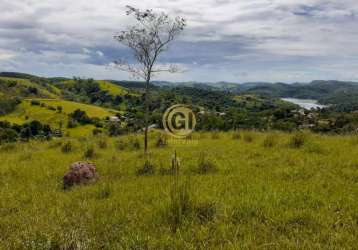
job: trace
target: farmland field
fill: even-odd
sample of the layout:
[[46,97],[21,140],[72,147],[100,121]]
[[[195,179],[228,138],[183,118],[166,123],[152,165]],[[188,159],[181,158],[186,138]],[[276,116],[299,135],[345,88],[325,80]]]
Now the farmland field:
[[[150,135],[150,161],[153,168],[149,171],[143,170],[144,158],[142,147],[136,144],[137,140],[141,143],[142,139],[134,135],[111,138],[105,136],[55,139],[48,141],[31,141],[27,143],[3,144],[0,149],[0,249],[305,249],[354,249],[357,244],[358,232],[358,136],[323,136],[309,133],[293,134],[274,132],[261,133],[248,131],[217,133],[194,133],[192,139],[197,143],[170,143],[159,148],[155,145],[160,132],[154,130]],[[100,178],[96,184],[80,186],[64,191],[62,187],[62,178],[70,164],[80,160],[87,160],[96,164]],[[176,151],[180,161],[179,181],[185,189],[185,198],[180,216],[176,216],[172,206],[173,177],[170,170],[173,152]],[[67,144],[71,145],[66,152],[62,148]],[[92,153],[88,154],[89,147]]]

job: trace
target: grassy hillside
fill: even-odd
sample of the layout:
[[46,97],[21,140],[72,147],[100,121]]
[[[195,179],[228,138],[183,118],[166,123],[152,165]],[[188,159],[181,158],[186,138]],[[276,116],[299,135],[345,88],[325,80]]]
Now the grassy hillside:
[[0,77],[0,91],[3,95],[17,97],[19,98],[24,97],[31,97],[54,98],[58,98],[61,93],[59,89],[54,86],[48,84],[44,85],[37,83],[31,81],[27,79],[16,78],[6,77]]
[[[96,106],[90,105],[74,102],[57,99],[27,99],[22,101],[22,103],[18,105],[14,112],[4,116],[0,116],[0,120],[6,120],[12,123],[21,124],[27,121],[37,120],[43,123],[48,124],[53,128],[59,128],[61,122],[65,130],[68,120],[68,115],[77,109],[79,109],[86,112],[88,116],[92,118],[96,117],[99,118],[103,118],[114,115],[117,111]],[[90,125],[85,127],[81,126],[80,128],[69,129],[74,135],[88,135],[88,132],[91,132],[94,127]],[[33,100],[39,101],[42,105],[32,105],[31,102]],[[60,113],[55,109],[59,106],[63,107],[62,108],[62,112]]]
[[[135,141],[134,137],[71,139],[72,151],[66,154],[61,151],[61,145],[69,141],[32,142],[27,144],[4,145],[0,149],[0,249],[205,249],[355,249],[358,233],[358,158],[358,137],[344,136],[295,135],[291,134],[242,132],[241,134],[223,133],[194,134],[193,139],[197,140],[197,144],[172,145],[162,148],[154,148],[156,134],[151,134],[151,160],[155,167],[155,174],[146,176],[136,175],[137,169],[143,166],[144,158],[141,150],[127,146],[122,149],[118,141],[125,143]],[[85,158],[84,153],[88,147],[94,147],[95,155],[90,159],[96,164],[101,177],[98,183],[90,186],[81,186],[68,191],[62,191],[61,179],[71,163]],[[176,217],[170,195],[174,178],[170,174],[170,162],[175,149],[181,160],[180,179],[188,183],[181,202],[184,206],[180,217]],[[179,228],[175,233],[172,229],[176,224]],[[205,155],[205,160],[199,160],[201,154]]]
[[[116,95],[117,95],[121,96],[129,93],[129,91],[125,88],[123,87],[110,82],[111,81],[100,80],[96,81],[95,82],[99,84],[99,86],[101,89],[102,90],[108,91],[108,93],[115,96]],[[55,84],[56,85],[63,88],[67,89],[74,86],[75,82],[74,80],[66,80],[64,81],[60,81]]]
[[97,81],[99,84],[101,89],[108,91],[110,94],[115,96],[116,95],[121,96],[129,93],[129,91],[125,89],[125,88],[118,85],[112,83],[108,81],[106,81],[100,80],[102,81]]

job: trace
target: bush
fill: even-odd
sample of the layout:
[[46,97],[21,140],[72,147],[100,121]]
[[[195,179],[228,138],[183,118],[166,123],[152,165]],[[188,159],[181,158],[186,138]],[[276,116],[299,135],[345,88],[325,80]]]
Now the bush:
[[248,143],[249,143],[253,142],[254,138],[252,134],[249,132],[245,132],[243,135],[243,140]]
[[4,115],[10,113],[14,111],[17,105],[21,103],[21,101],[17,99],[11,98],[4,98],[6,99],[1,98],[0,101],[0,115]]
[[139,150],[141,146],[140,145],[139,139],[136,137],[130,137],[128,141],[128,145],[130,149],[135,150]]
[[213,220],[215,217],[217,211],[216,204],[212,202],[205,202],[197,204],[194,207],[195,216],[196,216],[200,223],[205,223]]
[[94,157],[95,155],[95,150],[93,146],[91,144],[89,147],[88,145],[84,153],[84,158],[86,159],[90,159]]
[[75,120],[71,119],[68,120],[67,128],[74,128],[78,126],[78,124]]
[[294,148],[300,148],[305,144],[306,138],[304,134],[302,133],[297,133],[293,135],[290,139],[289,143],[289,147]]
[[109,122],[108,125],[108,135],[111,136],[119,136],[123,134],[124,134],[124,129],[121,127],[120,123],[116,122]]
[[41,105],[40,101],[36,100],[31,100],[31,105],[34,106],[40,106]]
[[61,151],[64,153],[68,153],[73,151],[73,146],[71,142],[70,141],[66,142],[61,148]]
[[92,130],[92,134],[95,136],[102,134],[104,132],[100,129],[96,128]]
[[0,126],[0,143],[5,142],[15,142],[17,140],[18,136],[18,134],[14,129],[10,128],[1,128]]
[[104,138],[100,138],[98,142],[98,147],[102,149],[106,149],[108,147],[107,140]]
[[92,121],[89,117],[86,112],[79,109],[78,109],[73,112],[69,114],[69,117],[73,120],[83,125],[90,124],[92,123]]
[[62,113],[63,109],[63,107],[61,106],[57,106],[57,108],[56,108],[58,113]]
[[155,172],[155,168],[154,164],[151,163],[150,160],[146,160],[144,164],[141,168],[137,169],[136,174],[138,176],[149,175],[153,175]]
[[217,167],[211,160],[207,159],[207,157],[205,153],[201,153],[199,157],[197,169],[197,172],[200,174],[204,174],[217,172]]

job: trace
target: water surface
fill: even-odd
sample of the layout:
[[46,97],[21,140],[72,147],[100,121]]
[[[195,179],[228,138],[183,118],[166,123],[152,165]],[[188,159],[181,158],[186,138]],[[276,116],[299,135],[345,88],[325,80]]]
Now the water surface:
[[324,108],[328,106],[326,105],[318,104],[318,100],[308,99],[288,98],[281,98],[282,100],[293,103],[300,106],[301,107],[308,110],[313,109]]

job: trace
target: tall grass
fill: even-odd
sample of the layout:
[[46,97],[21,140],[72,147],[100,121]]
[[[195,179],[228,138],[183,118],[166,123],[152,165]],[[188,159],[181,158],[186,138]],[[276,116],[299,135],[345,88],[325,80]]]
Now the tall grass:
[[[159,175],[156,167],[153,175],[136,175],[137,166],[143,166],[146,159],[141,151],[130,147],[128,136],[113,138],[105,137],[108,147],[100,149],[97,136],[79,140],[62,139],[46,142],[17,143],[12,146],[0,145],[0,249],[198,249],[355,249],[358,236],[357,217],[358,207],[357,201],[358,160],[356,156],[357,145],[352,144],[353,136],[335,136],[307,135],[302,146],[293,148],[288,145],[295,134],[275,133],[275,146],[265,148],[262,143],[271,133],[258,133],[250,130],[253,139],[250,143],[232,140],[232,133],[221,133],[220,139],[211,139],[211,133],[193,134],[199,141],[198,145],[185,145],[155,148],[155,139],[150,141],[151,151],[150,160],[155,167],[161,166],[169,172]],[[66,192],[62,190],[62,178],[71,163],[83,160],[85,145],[94,145],[100,156],[91,160],[96,166],[101,179],[92,185],[76,187]],[[214,163],[216,171],[205,171],[198,175],[200,152],[205,152],[204,162]],[[70,141],[75,148],[68,153],[62,153],[61,147]],[[170,160],[174,150],[180,158],[179,167]],[[124,150],[118,150],[117,140],[124,141]]]

